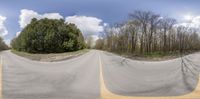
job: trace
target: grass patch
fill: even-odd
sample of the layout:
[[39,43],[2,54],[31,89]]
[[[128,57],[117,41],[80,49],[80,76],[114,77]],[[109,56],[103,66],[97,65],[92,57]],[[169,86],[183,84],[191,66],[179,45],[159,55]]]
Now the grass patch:
[[178,52],[166,52],[168,53],[160,52],[149,52],[151,53],[146,53],[145,52],[144,57],[159,57],[157,58],[161,57],[160,58],[168,56],[179,56],[181,54]]
[[[118,55],[119,55],[123,57],[125,57],[131,59],[137,60],[152,61],[157,61],[168,60],[176,58],[181,57],[181,53],[179,51],[171,52],[165,52],[167,53],[156,51],[158,52],[142,53],[144,54],[134,53],[127,53],[123,52],[125,53],[119,52],[121,53],[117,52],[110,52]],[[182,54],[183,56],[189,54],[194,53],[192,52],[186,52]]]
[[59,53],[40,54],[35,54],[24,52],[20,52],[15,50],[11,50],[11,52],[17,55],[33,60],[40,61],[51,62],[55,61],[59,61],[71,58],[77,56],[79,56],[89,51],[89,49],[85,49],[81,50],[71,52]]

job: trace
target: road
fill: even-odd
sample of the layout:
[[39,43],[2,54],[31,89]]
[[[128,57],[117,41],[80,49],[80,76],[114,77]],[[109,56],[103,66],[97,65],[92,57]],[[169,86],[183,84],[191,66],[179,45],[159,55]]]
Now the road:
[[92,50],[85,54],[75,58],[63,61],[57,62],[41,62],[29,60],[11,53],[10,51],[0,52],[0,54],[3,58],[3,95],[4,99],[101,99],[102,95],[101,90],[102,84],[101,80],[103,79],[103,82],[108,90],[113,93],[118,95],[129,96],[177,96],[187,94],[193,91],[196,87],[198,83],[199,73],[200,53],[191,54],[183,58],[185,60],[183,61],[179,58],[171,60],[155,62],[145,61],[140,61],[127,59],[110,53],[96,50]]

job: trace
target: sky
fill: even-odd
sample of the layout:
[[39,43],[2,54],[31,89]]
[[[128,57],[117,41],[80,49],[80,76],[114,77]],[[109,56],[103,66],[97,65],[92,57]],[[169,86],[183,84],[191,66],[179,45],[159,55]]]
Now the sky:
[[152,11],[156,13],[161,14],[161,16],[171,17],[176,19],[181,22],[182,25],[187,24],[188,21],[192,22],[194,26],[199,25],[200,23],[200,0],[0,0],[0,36],[4,38],[5,42],[8,44],[13,38],[17,36],[30,21],[34,16],[38,19],[46,18],[53,19],[58,19],[63,18],[66,22],[75,23],[78,27],[83,33],[85,35],[91,35],[96,36],[103,31],[105,26],[110,25],[116,23],[122,22],[128,19],[128,14],[137,10]]

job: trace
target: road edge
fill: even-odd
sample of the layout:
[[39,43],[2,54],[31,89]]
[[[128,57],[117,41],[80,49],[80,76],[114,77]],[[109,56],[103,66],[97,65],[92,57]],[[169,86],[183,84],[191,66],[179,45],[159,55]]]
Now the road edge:
[[[99,60],[100,76],[100,93],[101,99],[199,99],[200,95],[200,81],[198,83],[195,89],[195,90],[190,93],[184,95],[178,96],[164,96],[162,97],[163,96],[158,97],[160,96],[156,97],[152,97],[138,96],[124,96],[116,94],[113,93],[106,88],[105,81],[103,78],[103,67],[100,54],[99,55]],[[200,79],[200,77],[198,78]]]

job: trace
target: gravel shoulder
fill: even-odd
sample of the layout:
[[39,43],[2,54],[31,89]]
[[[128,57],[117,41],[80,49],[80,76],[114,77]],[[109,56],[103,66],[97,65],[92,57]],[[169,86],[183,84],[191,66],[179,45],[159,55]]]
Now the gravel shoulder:
[[31,60],[46,62],[51,62],[60,61],[76,57],[84,54],[90,51],[88,50],[90,49],[85,49],[81,50],[71,52],[59,53],[40,54],[35,54],[23,52],[20,52],[15,50],[11,50],[11,52],[19,56],[24,57]]

